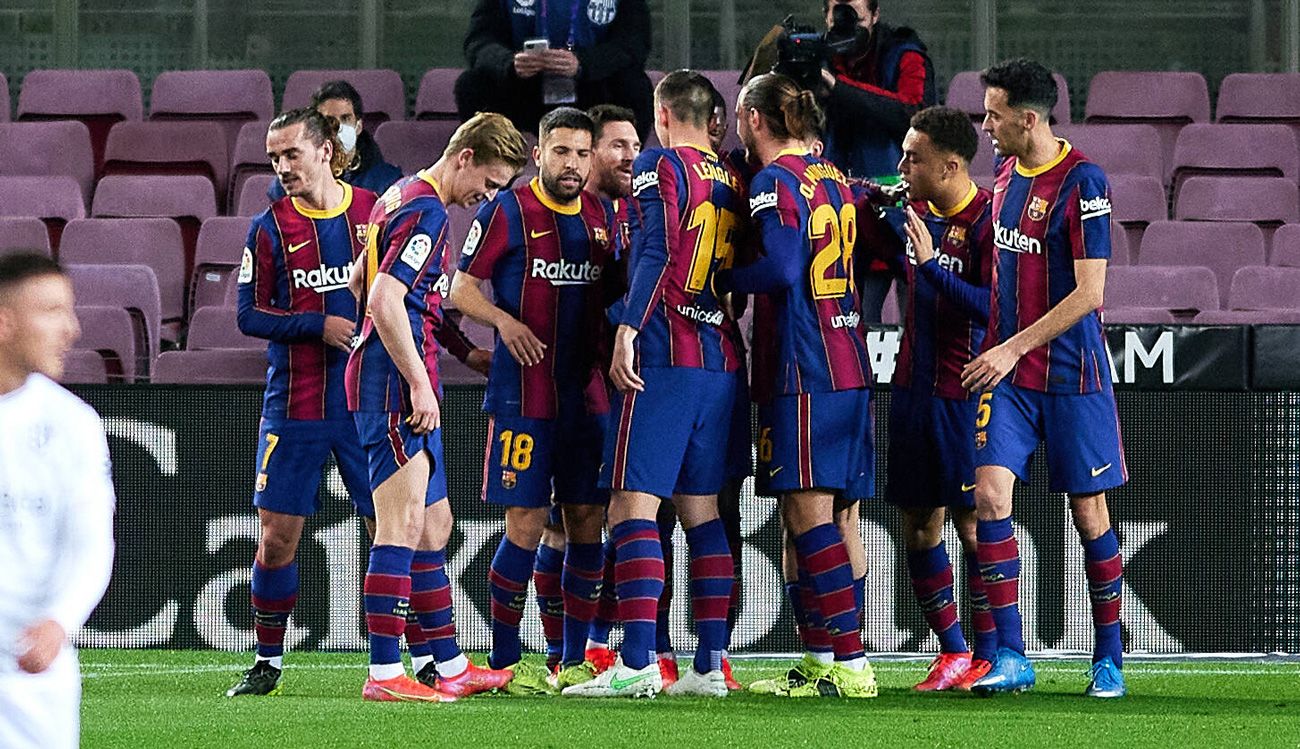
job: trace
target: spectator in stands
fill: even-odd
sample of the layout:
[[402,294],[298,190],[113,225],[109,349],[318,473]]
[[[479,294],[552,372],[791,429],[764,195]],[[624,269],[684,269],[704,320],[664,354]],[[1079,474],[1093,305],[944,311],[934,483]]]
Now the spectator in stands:
[[[851,52],[833,56],[822,77],[826,85],[823,101],[826,114],[825,157],[851,176],[889,184],[897,182],[897,165],[901,157],[901,144],[914,113],[937,102],[933,67],[925,47],[913,29],[880,23],[879,0],[822,0],[829,30],[840,5],[853,10],[858,18],[857,40]],[[893,277],[883,262],[875,261],[861,280],[861,291],[864,322],[879,322],[881,308]]]
[[[352,85],[342,79],[324,83],[313,95],[310,105],[320,113],[338,119],[339,127],[337,139],[342,148],[350,157],[339,179],[354,186],[363,188],[380,195],[403,176],[398,167],[385,161],[378,145],[371,134],[364,127],[364,109],[360,95]],[[268,195],[273,203],[286,194],[278,179],[268,187]]]
[[[631,109],[637,118],[639,136],[644,139],[653,120],[653,89],[644,68],[651,44],[651,20],[646,0],[479,0],[472,13],[464,46],[468,67],[456,81],[455,96],[462,121],[481,110],[505,113],[522,132],[535,132],[542,114],[555,106],[572,105],[584,108],[608,102]],[[545,39],[547,48],[539,49],[536,41]]]

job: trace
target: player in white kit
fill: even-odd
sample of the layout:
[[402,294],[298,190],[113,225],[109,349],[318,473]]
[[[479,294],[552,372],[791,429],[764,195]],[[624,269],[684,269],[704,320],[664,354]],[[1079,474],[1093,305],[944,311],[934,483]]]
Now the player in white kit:
[[0,257],[0,568],[10,572],[0,576],[0,747],[76,748],[79,741],[80,672],[70,638],[84,623],[106,590],[112,568],[114,499],[106,440],[100,418],[90,407],[53,381],[62,375],[64,356],[79,335],[71,286],[57,264],[42,255],[17,254]]

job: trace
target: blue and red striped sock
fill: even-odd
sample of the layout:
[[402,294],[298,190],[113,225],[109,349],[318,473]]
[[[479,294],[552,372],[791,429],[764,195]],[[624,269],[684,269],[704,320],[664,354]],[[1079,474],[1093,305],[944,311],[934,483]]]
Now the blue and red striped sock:
[[608,645],[611,631],[618,619],[616,585],[614,577],[615,561],[615,546],[611,537],[606,539],[602,547],[603,561],[603,578],[600,598],[588,634],[589,643]]
[[795,584],[804,618],[804,624],[800,632],[800,637],[807,652],[825,656],[828,660],[833,652],[830,638],[821,615],[816,593],[812,585],[810,577],[800,555],[798,564],[799,576]]
[[1094,540],[1083,542],[1088,583],[1094,621],[1095,640],[1094,663],[1110,656],[1117,667],[1122,667],[1122,647],[1120,614],[1123,585],[1122,579],[1123,561],[1120,555],[1118,542],[1113,529],[1109,529]]
[[968,648],[961,629],[954,593],[954,579],[953,570],[942,540],[937,546],[927,550],[911,551],[907,553],[907,561],[911,582],[916,599],[929,626],[938,635],[941,653],[966,653]]
[[1017,542],[1014,536],[1012,522],[1009,517],[999,520],[989,521],[981,520],[977,521],[978,557],[988,603],[997,633],[999,645],[1023,654],[1025,650],[1022,631],[1022,623],[1018,605],[1020,570],[1021,566]]
[[364,604],[370,648],[370,662],[372,666],[400,664],[400,638],[405,628],[407,616],[410,608],[412,549],[398,546],[376,545],[371,548],[368,569],[364,582]]
[[865,657],[858,625],[858,615],[853,588],[853,577],[848,554],[837,527],[831,523],[825,523],[797,536],[794,540],[816,596],[818,607],[830,638],[836,661],[853,661]]
[[602,545],[598,543],[578,543],[568,542],[564,556],[562,581],[563,609],[563,622],[562,635],[563,645],[562,664],[567,665],[581,664],[585,659],[586,637],[596,608],[603,576],[603,564]]
[[298,569],[296,561],[280,567],[267,568],[254,559],[252,571],[251,592],[251,604],[253,609],[257,659],[281,658],[283,654],[283,643],[289,618],[296,604],[299,585]]
[[971,621],[974,644],[971,657],[977,660],[994,661],[998,646],[998,637],[984,585],[984,581],[979,570],[979,562],[976,554],[966,553],[965,558],[968,588],[971,606]]
[[411,658],[413,671],[418,674],[422,667],[432,659],[432,652],[418,615],[415,611],[417,594],[415,590],[415,571],[413,562],[412,581],[412,594],[411,605],[412,609],[408,614],[404,632],[408,652]]
[[615,572],[619,607],[619,618],[623,621],[625,630],[624,642],[621,651],[623,661],[629,668],[642,669],[654,661],[654,653],[657,606],[664,588],[664,570],[663,555],[656,523],[652,520],[632,519],[613,526],[612,533],[616,546],[617,563]]
[[418,617],[429,647],[429,653],[440,665],[458,659],[462,654],[457,641],[450,584],[445,568],[446,548],[437,550],[421,550],[415,552],[412,567],[412,606]]
[[491,599],[490,609],[492,621],[492,649],[489,656],[489,663],[492,668],[503,668],[517,663],[521,657],[520,623],[526,599],[526,589],[529,579],[533,574],[535,552],[520,547],[511,542],[507,536],[503,536],[492,560],[488,576]]
[[560,662],[564,647],[564,602],[561,576],[564,563],[564,552],[543,544],[538,547],[533,570],[533,579],[536,598],[546,646],[548,669]]
[[690,556],[690,580],[693,616],[698,639],[694,662],[695,670],[700,673],[721,669],[722,652],[727,648],[727,621],[733,585],[733,561],[722,520],[715,519],[685,530]]

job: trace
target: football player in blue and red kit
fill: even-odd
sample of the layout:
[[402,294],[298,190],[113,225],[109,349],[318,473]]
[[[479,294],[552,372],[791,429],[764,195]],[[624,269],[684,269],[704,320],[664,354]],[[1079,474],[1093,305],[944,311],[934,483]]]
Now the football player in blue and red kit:
[[853,272],[852,253],[856,236],[856,208],[847,180],[835,166],[810,154],[804,142],[820,127],[821,113],[813,96],[784,75],[768,74],[751,79],[740,94],[737,117],[740,134],[750,154],[765,165],[749,184],[749,201],[754,231],[762,245],[757,261],[721,274],[718,287],[730,291],[767,294],[772,304],[772,326],[754,346],[771,348],[772,400],[760,412],[760,468],[766,492],[781,496],[785,524],[794,541],[801,581],[807,585],[832,643],[834,663],[816,678],[792,684],[781,693],[788,696],[836,695],[857,698],[876,697],[877,683],[862,647],[857,603],[848,551],[834,519],[836,498],[853,499],[870,496],[873,475],[870,412],[870,370]]
[[[585,661],[584,650],[604,571],[601,539],[607,493],[597,488],[607,398],[602,388],[592,403],[586,394],[599,368],[597,353],[604,309],[601,279],[613,256],[613,209],[584,188],[590,175],[594,125],[585,111],[564,107],[549,111],[541,120],[536,155],[539,177],[500,196],[480,209],[464,245],[451,297],[459,310],[497,331],[497,345],[483,409],[490,414],[483,486],[484,500],[505,507],[505,531],[489,569],[493,638],[490,666],[515,671],[511,691],[559,689],[595,677],[594,668]],[[567,542],[561,578],[564,619],[562,667],[547,684],[546,675],[522,662],[519,626],[538,547],[548,520],[553,496],[561,509]],[[490,280],[495,298],[489,300],[479,286]]]
[[1108,181],[1101,168],[1052,132],[1048,117],[1058,97],[1050,69],[1021,57],[992,67],[983,72],[986,114],[983,124],[1002,160],[996,172],[992,202],[994,257],[989,325],[984,352],[963,370],[963,385],[979,394],[975,425],[978,556],[1000,645],[992,670],[971,687],[980,694],[1022,691],[1034,686],[1034,670],[1025,656],[1018,602],[1019,552],[1011,524],[1014,479],[1027,480],[1031,457],[1040,442],[1046,444],[1049,490],[1068,494],[1073,520],[1083,545],[1096,639],[1088,696],[1111,698],[1124,696],[1120,612],[1123,564],[1104,493],[1128,481],[1111,379],[1111,365],[1100,317],[1107,263],[1111,250],[1111,202]]
[[564,689],[564,695],[581,697],[652,696],[662,690],[662,678],[654,656],[657,605],[664,585],[663,555],[655,519],[660,502],[673,500],[689,541],[693,611],[699,642],[693,665],[668,691],[674,694],[725,696],[727,689],[721,668],[733,568],[715,497],[725,478],[725,451],[738,366],[731,321],[712,288],[716,270],[731,259],[731,240],[738,220],[738,180],[708,147],[707,125],[712,108],[711,85],[701,74],[682,70],[666,75],[655,91],[656,130],[663,147],[642,152],[635,164],[631,210],[632,248],[629,259],[629,287],[615,339],[610,376],[621,395],[612,403],[601,480],[612,492],[608,516],[617,556],[617,594],[626,638],[617,664],[594,679]]
[[[388,189],[371,214],[363,272],[353,276],[353,289],[364,298],[365,312],[360,341],[347,363],[347,402],[367,454],[377,525],[364,587],[371,666],[362,698],[383,701],[441,701],[507,685],[511,673],[480,668],[470,663],[456,645],[449,586],[445,570],[445,548],[453,523],[446,496],[446,476],[441,442],[436,330],[441,322],[441,304],[450,287],[447,205],[471,206],[492,197],[520,172],[525,158],[523,138],[501,115],[480,114],[458,127],[438,162]],[[418,615],[432,647],[434,660],[413,680],[406,675],[397,648],[410,610]]]
[[287,624],[296,602],[299,586],[296,552],[306,519],[320,509],[319,485],[328,456],[332,453],[359,514],[374,517],[364,453],[347,409],[343,375],[356,326],[356,301],[347,288],[354,260],[364,247],[364,233],[376,195],[336,179],[346,161],[336,139],[338,123],[306,107],[284,113],[270,123],[266,145],[268,156],[287,195],[253,219],[238,275],[239,291],[238,326],[247,335],[267,339],[268,373],[259,437],[254,498],[261,529],[251,582],[257,660],[226,696],[271,694],[278,689]]

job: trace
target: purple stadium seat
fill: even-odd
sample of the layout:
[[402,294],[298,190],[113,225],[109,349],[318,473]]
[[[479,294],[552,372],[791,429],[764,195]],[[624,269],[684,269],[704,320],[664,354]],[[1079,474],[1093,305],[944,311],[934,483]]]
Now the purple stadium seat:
[[409,175],[434,163],[442,154],[459,123],[453,120],[433,120],[429,121],[408,121],[383,123],[375,132],[375,138],[386,160],[400,168],[404,174]]
[[351,84],[360,95],[365,112],[363,118],[364,126],[372,132],[383,122],[405,120],[406,96],[403,82],[397,71],[390,69],[361,69],[357,70],[299,70],[292,73],[287,80],[282,99],[282,111],[310,105],[312,95],[324,83],[336,80],[344,80]]
[[247,70],[192,70],[163,72],[155,78],[150,95],[150,120],[201,120],[214,122],[220,125],[226,137],[228,149],[233,149],[239,129],[245,120],[268,120],[273,117],[275,105],[270,78],[263,69]]
[[462,71],[460,68],[431,68],[423,75],[417,93],[414,115],[416,119],[445,119],[458,120],[454,91],[455,81]]
[[215,349],[198,351],[167,351],[156,358],[152,382],[162,384],[265,384],[267,361],[264,351]]
[[1178,135],[1171,167],[1173,175],[1173,195],[1176,203],[1183,182],[1189,177],[1197,175],[1222,176],[1285,177],[1295,184],[1300,177],[1300,149],[1297,145],[1295,133],[1285,126],[1272,124],[1251,125],[1239,124],[1194,124],[1183,128]]
[[215,217],[204,221],[198,237],[193,274],[190,284],[189,307],[191,318],[195,310],[208,306],[223,306],[227,281],[233,277],[240,263],[248,234],[250,222],[246,217]]
[[209,181],[199,176],[136,176],[118,175],[103,178],[99,184],[92,208],[92,216],[115,218],[154,217],[171,218],[179,226],[184,250],[184,278],[188,279],[193,267],[199,229],[203,221],[217,215],[216,196]]
[[68,351],[64,358],[64,372],[59,381],[63,384],[106,384],[109,380],[106,360],[96,351],[79,348]]
[[1273,236],[1270,256],[1270,265],[1285,267],[1300,267],[1300,224],[1287,224],[1277,229]]
[[1111,228],[1111,257],[1109,261],[1109,266],[1120,266],[1133,264],[1135,261],[1127,233],[1119,223],[1112,219]]
[[1271,248],[1274,233],[1281,224],[1300,221],[1300,194],[1294,181],[1279,177],[1265,178],[1192,177],[1185,182],[1175,207],[1175,217],[1184,220],[1217,221],[1248,221],[1257,224],[1263,231],[1266,249]]
[[1199,325],[1247,325],[1270,324],[1300,324],[1300,310],[1229,310],[1207,311],[1199,313],[1193,318],[1192,322]]
[[1139,247],[1142,234],[1149,223],[1168,219],[1168,206],[1164,189],[1159,179],[1153,176],[1118,174],[1110,177],[1114,220],[1118,221],[1130,247]]
[[1171,310],[1162,308],[1138,307],[1122,307],[1104,309],[1103,319],[1106,324],[1146,325],[1172,324],[1177,322],[1177,318]]
[[78,122],[20,122],[0,124],[0,176],[38,176],[63,175],[75,179],[84,195],[88,197],[92,194],[95,175],[95,168],[89,133],[85,125]]
[[438,358],[439,376],[440,382],[445,385],[466,385],[481,384],[485,381],[483,375],[475,371],[452,356],[441,352]]
[[1266,256],[1263,235],[1259,227],[1249,223],[1229,222],[1217,223],[1181,221],[1162,221],[1151,224],[1144,234],[1138,257],[1141,265],[1154,266],[1201,266],[1211,269],[1217,278],[1221,301],[1225,302],[1233,274],[1238,268],[1251,265],[1264,265]]
[[0,217],[0,256],[20,251],[35,251],[53,257],[50,239],[45,223],[38,218],[30,217]]
[[144,265],[97,265],[68,265],[66,271],[72,283],[77,304],[87,306],[111,306],[125,309],[131,314],[135,333],[137,360],[136,375],[145,374],[160,347],[161,305],[157,279],[152,269]]
[[977,152],[975,157],[969,166],[970,175],[977,184],[991,189],[993,185],[995,154],[991,139],[981,134],[978,139]]
[[237,282],[237,276],[231,276],[227,278],[224,297],[221,306],[232,308],[238,308],[238,297],[239,285]]
[[190,324],[186,346],[187,350],[232,349],[250,349],[265,352],[267,341],[247,336],[238,329],[236,309],[224,307],[205,307],[196,311]]
[[224,204],[233,208],[238,205],[238,201],[244,182],[253,174],[273,174],[272,168],[266,154],[266,139],[269,121],[260,121],[246,122],[241,126],[232,155],[230,183]]
[[1090,82],[1085,121],[1091,124],[1122,123],[1148,123],[1159,129],[1165,165],[1171,164],[1177,132],[1187,124],[1210,122],[1210,103],[1207,83],[1199,72],[1167,72],[1105,71],[1095,75]]
[[1128,308],[1159,309],[1184,312],[1194,310],[1219,309],[1219,286],[1212,271],[1201,267],[1157,266],[1108,267],[1104,297],[1107,321],[1111,321],[1110,311]]
[[84,200],[79,185],[72,178],[64,176],[44,177],[0,177],[0,216],[37,218],[43,222],[47,230],[49,246],[57,252],[64,227],[68,222],[85,216]]
[[207,177],[224,196],[227,187],[228,159],[229,150],[224,132],[219,124],[208,122],[123,122],[112,128],[107,142],[103,174],[198,175]]
[[271,183],[277,179],[273,174],[254,174],[248,176],[241,188],[235,215],[242,217],[254,217],[269,207],[270,203],[268,192]]
[[898,288],[898,283],[892,283],[888,291],[886,297],[882,305],[881,314],[881,323],[887,325],[898,325],[902,324],[897,296]]
[[[980,71],[962,71],[953,76],[949,84],[945,99],[945,105],[967,113],[976,124],[982,121],[985,113],[984,106],[984,89],[980,81]],[[1058,101],[1051,114],[1057,124],[1070,124],[1070,96],[1066,79],[1060,73],[1052,73],[1058,88]]]
[[0,109],[0,123],[9,122],[11,118],[11,103],[10,94],[7,77],[0,71],[0,92],[3,96],[3,105]]
[[1234,73],[1225,77],[1221,83],[1216,108],[1217,121],[1227,123],[1273,123],[1289,125],[1300,138],[1300,73]]
[[1126,124],[1080,125],[1065,125],[1054,129],[1055,134],[1069,141],[1091,160],[1100,165],[1109,177],[1127,174],[1154,177],[1164,184],[1166,180],[1165,163],[1159,133],[1153,126],[1145,124]]
[[1300,311],[1300,269],[1260,266],[1239,268],[1233,277],[1229,295],[1228,309],[1242,310],[1291,309]]
[[128,383],[135,381],[138,363],[136,332],[132,316],[125,308],[115,306],[77,305],[76,312],[82,335],[76,344],[80,348],[95,351],[105,360],[109,374]]
[[[452,258],[459,258],[464,242],[476,214],[477,208],[465,208],[458,206],[449,206],[447,210],[449,229],[448,236],[451,244]],[[453,266],[457,260],[453,259],[448,261]]]
[[144,265],[152,269],[160,294],[160,312],[164,323],[175,324],[182,320],[185,312],[184,297],[186,282],[182,237],[176,222],[166,218],[141,218],[119,219],[93,218],[71,222],[66,229],[60,257],[66,264],[97,265]]
[[135,72],[130,70],[32,70],[24,76],[19,98],[17,120],[78,120],[87,126],[93,152],[93,166],[97,173],[102,165],[108,133],[114,124],[123,120],[140,121],[143,117],[141,85]]

